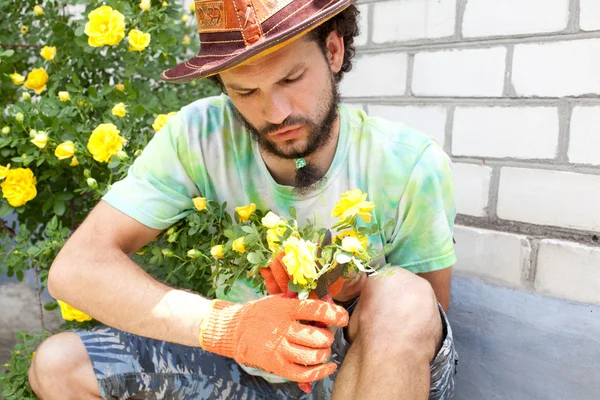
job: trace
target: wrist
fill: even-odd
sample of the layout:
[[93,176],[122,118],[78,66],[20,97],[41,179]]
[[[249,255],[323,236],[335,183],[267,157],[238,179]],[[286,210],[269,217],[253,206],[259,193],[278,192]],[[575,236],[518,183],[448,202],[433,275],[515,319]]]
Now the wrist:
[[220,300],[213,300],[210,304],[209,309],[200,323],[199,336],[199,345],[205,350],[232,358],[234,358],[236,344],[237,330],[237,326],[239,319],[239,314],[243,306],[231,302]]

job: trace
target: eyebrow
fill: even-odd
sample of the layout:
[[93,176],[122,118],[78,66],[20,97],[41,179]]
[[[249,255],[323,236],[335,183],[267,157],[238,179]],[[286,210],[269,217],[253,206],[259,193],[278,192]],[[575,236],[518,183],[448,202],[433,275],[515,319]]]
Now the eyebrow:
[[[305,62],[301,62],[301,63],[295,66],[286,74],[284,78],[280,79],[277,83],[281,83],[282,82],[290,76],[293,75],[302,69],[306,66]],[[229,84],[225,85],[226,88],[231,89],[237,91],[251,91],[256,89],[254,88],[246,88],[242,86],[231,83],[233,84]]]

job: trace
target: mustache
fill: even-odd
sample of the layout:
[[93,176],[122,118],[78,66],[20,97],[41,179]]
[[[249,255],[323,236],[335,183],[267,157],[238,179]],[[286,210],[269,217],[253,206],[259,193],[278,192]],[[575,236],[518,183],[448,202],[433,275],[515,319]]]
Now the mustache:
[[263,127],[257,130],[261,136],[266,136],[270,134],[280,130],[285,127],[297,125],[303,125],[312,126],[312,121],[307,118],[299,116],[288,116],[282,123],[278,124],[273,124],[269,123]]

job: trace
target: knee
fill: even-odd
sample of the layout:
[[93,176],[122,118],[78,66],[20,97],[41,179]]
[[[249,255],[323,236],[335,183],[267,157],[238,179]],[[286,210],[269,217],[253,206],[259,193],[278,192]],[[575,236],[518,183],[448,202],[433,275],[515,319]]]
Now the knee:
[[430,284],[424,279],[404,270],[400,270],[391,276],[377,278],[368,284],[361,297],[361,309],[358,323],[359,337],[368,338],[369,343],[376,346],[379,344],[387,349],[394,346],[421,351],[432,360],[443,334],[443,327],[435,294]]
[[46,339],[37,349],[28,372],[29,381],[30,385],[35,393],[42,398],[53,398],[52,393],[68,386],[72,389],[80,382],[77,376],[85,365],[89,360],[87,353],[77,334],[70,332],[63,332]]

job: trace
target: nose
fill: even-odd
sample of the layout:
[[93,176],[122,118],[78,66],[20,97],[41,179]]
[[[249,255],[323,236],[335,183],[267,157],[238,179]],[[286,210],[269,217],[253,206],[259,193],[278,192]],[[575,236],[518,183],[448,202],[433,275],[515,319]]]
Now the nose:
[[273,92],[263,94],[263,116],[265,120],[273,124],[281,124],[287,117],[291,115],[292,111],[291,103],[287,96],[280,91],[271,91]]

